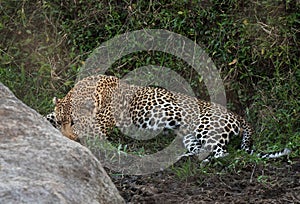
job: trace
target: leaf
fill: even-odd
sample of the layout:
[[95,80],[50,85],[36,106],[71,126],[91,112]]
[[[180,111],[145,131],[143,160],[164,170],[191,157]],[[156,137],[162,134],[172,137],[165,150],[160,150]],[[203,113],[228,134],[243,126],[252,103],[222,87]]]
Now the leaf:
[[242,21],[244,22],[243,23],[244,25],[248,25],[249,24],[247,19],[246,19]]
[[233,61],[228,64],[228,65],[232,65],[236,64],[238,60],[235,58]]

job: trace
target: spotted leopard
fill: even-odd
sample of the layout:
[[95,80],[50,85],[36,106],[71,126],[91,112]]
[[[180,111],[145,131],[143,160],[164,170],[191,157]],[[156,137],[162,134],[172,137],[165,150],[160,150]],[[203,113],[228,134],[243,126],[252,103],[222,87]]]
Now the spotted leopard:
[[[55,127],[58,127],[65,136],[73,140],[77,140],[80,136],[83,130],[89,129],[89,131],[95,132],[100,139],[107,136],[108,130],[114,126],[123,127],[128,127],[132,125],[141,129],[155,130],[170,129],[177,130],[179,135],[182,135],[182,142],[187,151],[183,156],[197,155],[204,150],[210,152],[213,158],[223,157],[228,154],[226,147],[233,136],[242,135],[241,149],[251,154],[254,152],[251,148],[251,136],[253,133],[251,126],[241,117],[228,110],[223,106],[213,103],[200,100],[196,98],[157,87],[142,87],[128,84],[113,76],[98,75],[85,78],[77,83],[71,91],[62,99],[54,99],[55,107],[54,113],[48,115],[47,118]],[[266,158],[275,158],[290,154],[289,148],[282,151],[265,154],[258,154],[259,157]]]

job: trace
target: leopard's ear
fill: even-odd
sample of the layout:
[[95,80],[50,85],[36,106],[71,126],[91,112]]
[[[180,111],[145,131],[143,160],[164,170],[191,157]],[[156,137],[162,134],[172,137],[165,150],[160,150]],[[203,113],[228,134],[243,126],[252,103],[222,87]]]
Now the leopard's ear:
[[59,99],[56,97],[54,97],[53,100],[53,104],[56,105],[58,104],[56,103],[58,103],[60,99]]

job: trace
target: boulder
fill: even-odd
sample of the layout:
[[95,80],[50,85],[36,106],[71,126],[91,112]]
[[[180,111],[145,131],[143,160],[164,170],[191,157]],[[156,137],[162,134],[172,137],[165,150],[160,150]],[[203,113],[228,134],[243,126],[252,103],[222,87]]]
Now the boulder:
[[116,188],[99,162],[87,148],[65,137],[41,116],[35,111],[24,104],[13,95],[10,90],[0,83],[0,203],[107,203],[124,203],[123,199],[119,194]]

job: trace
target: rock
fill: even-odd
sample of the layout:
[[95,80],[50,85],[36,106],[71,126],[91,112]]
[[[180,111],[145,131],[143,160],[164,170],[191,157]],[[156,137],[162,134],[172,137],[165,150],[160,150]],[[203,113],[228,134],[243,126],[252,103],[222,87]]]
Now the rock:
[[0,190],[0,203],[105,203],[124,203],[123,199],[99,162],[87,148],[77,143],[66,138],[40,115],[17,99],[10,90],[0,83]]

